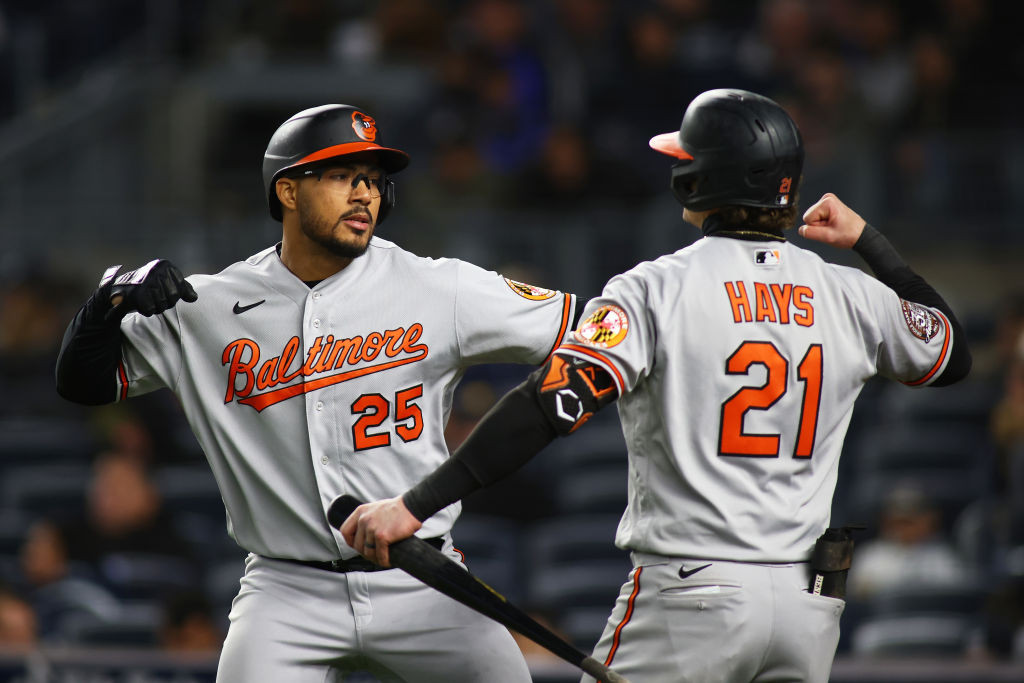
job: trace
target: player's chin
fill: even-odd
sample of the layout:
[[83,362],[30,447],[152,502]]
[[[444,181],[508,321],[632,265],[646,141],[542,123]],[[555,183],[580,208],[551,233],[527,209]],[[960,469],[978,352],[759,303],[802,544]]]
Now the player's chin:
[[369,242],[372,235],[372,230],[368,230],[362,235],[346,235],[342,236],[336,235],[332,239],[326,240],[323,244],[332,254],[346,258],[356,258],[363,255],[368,248]]

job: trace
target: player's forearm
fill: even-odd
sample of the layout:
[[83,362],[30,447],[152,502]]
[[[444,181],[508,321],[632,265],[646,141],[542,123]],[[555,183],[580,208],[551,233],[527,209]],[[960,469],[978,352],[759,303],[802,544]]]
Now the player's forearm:
[[496,482],[513,473],[557,437],[557,433],[549,423],[536,397],[536,373],[505,396],[492,408],[448,461],[403,496],[403,501],[411,513],[423,522],[438,511],[480,488]]
[[116,398],[116,369],[121,357],[121,338],[119,318],[108,321],[103,319],[111,307],[109,300],[98,291],[81,308],[69,325],[63,339],[56,366],[56,385],[58,393],[68,400],[88,405],[100,405],[113,402]]
[[868,223],[853,248],[873,270],[877,278],[903,299],[941,310],[948,317],[953,333],[953,341],[948,362],[942,374],[932,382],[932,386],[943,386],[960,380],[969,373],[972,362],[964,331],[952,309],[937,291],[923,278],[912,270],[884,235]]
[[902,299],[939,309],[952,320],[955,316],[951,308],[933,287],[910,268],[886,237],[868,223],[853,248],[872,269],[878,279],[896,292]]

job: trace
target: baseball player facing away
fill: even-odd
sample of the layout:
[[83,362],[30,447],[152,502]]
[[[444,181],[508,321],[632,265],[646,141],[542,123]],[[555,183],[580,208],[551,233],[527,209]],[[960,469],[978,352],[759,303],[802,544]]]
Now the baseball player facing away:
[[838,639],[844,581],[852,545],[840,529],[827,529],[841,448],[858,391],[876,373],[913,386],[950,384],[967,375],[971,358],[954,313],[932,287],[910,270],[885,238],[831,193],[804,213],[803,237],[858,251],[878,277],[831,264],[786,240],[783,231],[794,224],[803,153],[798,127],[776,102],[740,89],[702,93],[688,106],[679,131],[653,137],[651,147],[674,158],[671,186],[687,221],[702,228],[702,240],[614,277],[583,312],[583,322],[543,367],[499,402],[449,461],[402,497],[360,506],[341,527],[347,542],[370,559],[387,564],[386,546],[428,523],[448,504],[509,473],[559,435],[572,433],[601,407],[617,399],[629,458],[628,505],[617,531],[616,546],[632,551],[633,565],[593,655],[635,682],[827,682]]
[[[346,679],[346,672],[367,670],[381,680],[414,683],[530,681],[526,662],[506,629],[397,570],[384,571],[358,555],[326,521],[327,504],[344,492],[369,501],[402,493],[449,458],[443,435],[455,387],[467,366],[485,362],[543,363],[574,325],[575,296],[518,283],[459,260],[420,258],[373,234],[395,202],[392,174],[408,165],[406,153],[379,145],[380,132],[370,114],[348,105],[327,105],[299,112],[279,127],[270,140],[262,166],[270,213],[283,224],[283,240],[216,274],[184,277],[165,259],[122,274],[112,267],[69,326],[57,364],[57,388],[66,399],[101,405],[168,386],[177,396],[218,482],[231,535],[249,554],[218,667],[218,681],[313,683]],[[452,506],[421,527],[421,535],[455,559],[449,531],[460,510]]]

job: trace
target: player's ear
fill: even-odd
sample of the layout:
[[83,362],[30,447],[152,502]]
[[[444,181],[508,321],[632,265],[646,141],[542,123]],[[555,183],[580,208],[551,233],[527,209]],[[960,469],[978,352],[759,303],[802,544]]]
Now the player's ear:
[[275,184],[275,192],[279,201],[282,205],[282,209],[288,209],[295,210],[297,203],[297,193],[298,183],[296,179],[286,177],[282,177],[277,180]]

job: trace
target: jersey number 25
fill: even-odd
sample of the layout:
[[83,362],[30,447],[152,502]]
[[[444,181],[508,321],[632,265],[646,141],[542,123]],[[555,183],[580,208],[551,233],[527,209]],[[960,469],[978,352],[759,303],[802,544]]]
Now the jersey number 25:
[[[377,430],[390,415],[392,404],[380,393],[368,393],[360,396],[351,404],[352,415],[361,415],[352,426],[354,450],[358,451],[391,445],[391,435],[387,429]],[[419,384],[396,392],[394,400],[394,431],[405,443],[418,439],[423,429],[423,418],[421,408],[412,401],[423,396],[423,386]]]
[[[770,342],[745,341],[726,360],[726,373],[732,375],[748,375],[752,365],[763,365],[768,373],[763,386],[744,386],[722,403],[719,445],[719,454],[724,456],[779,457],[780,434],[750,434],[745,432],[743,422],[748,410],[769,410],[788,390],[789,360]],[[804,386],[793,458],[810,458],[813,451],[821,393],[822,371],[822,344],[811,344],[797,367],[798,381]]]

